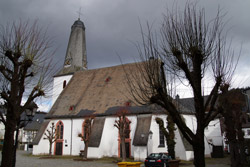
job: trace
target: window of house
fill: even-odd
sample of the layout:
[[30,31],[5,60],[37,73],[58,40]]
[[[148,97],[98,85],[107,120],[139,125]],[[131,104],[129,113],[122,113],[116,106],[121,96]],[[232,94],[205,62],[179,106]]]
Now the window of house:
[[65,88],[67,83],[66,84],[66,80],[64,80],[63,84],[63,88]]
[[250,130],[247,130],[247,135],[250,136]]
[[56,130],[58,133],[58,139],[63,139],[63,133],[64,127],[62,121],[59,121],[57,124],[57,129]]
[[159,129],[159,147],[165,147],[165,141],[164,134],[160,128]]

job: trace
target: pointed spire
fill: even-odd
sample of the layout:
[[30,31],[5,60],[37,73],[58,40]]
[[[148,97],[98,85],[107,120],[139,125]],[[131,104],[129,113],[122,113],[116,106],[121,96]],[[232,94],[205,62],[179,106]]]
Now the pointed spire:
[[87,68],[87,61],[86,48],[85,29],[84,23],[78,18],[71,27],[71,32],[69,40],[67,49],[63,69],[56,75],[64,75],[71,74],[77,71],[86,70]]

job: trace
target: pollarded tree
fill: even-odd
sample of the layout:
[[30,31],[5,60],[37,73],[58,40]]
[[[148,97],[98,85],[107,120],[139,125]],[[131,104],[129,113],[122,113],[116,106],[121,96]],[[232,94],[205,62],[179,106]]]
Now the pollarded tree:
[[94,117],[86,117],[84,122],[83,125],[82,133],[80,133],[79,132],[78,137],[82,137],[81,138],[84,142],[84,154],[83,159],[87,159],[88,151],[88,149],[89,141],[92,129],[92,123],[94,119]]
[[247,102],[246,95],[243,94],[242,90],[238,89],[234,89],[228,90],[228,85],[225,85],[222,89],[223,94],[220,96],[218,101],[219,103],[219,110],[221,114],[223,117],[223,123],[225,127],[226,137],[228,141],[229,145],[230,154],[231,160],[231,166],[233,167],[244,166],[246,163],[246,159],[244,143],[244,132],[242,131],[242,127],[245,122],[246,124],[246,119],[244,113],[248,112],[247,111]]
[[[205,9],[197,9],[197,5],[187,3],[183,12],[173,11],[169,11],[164,17],[161,28],[158,34],[153,33],[149,25],[146,33],[142,31],[142,46],[137,46],[139,55],[144,62],[137,64],[137,71],[127,71],[131,75],[127,75],[127,79],[130,93],[139,104],[157,104],[167,110],[167,111],[186,139],[192,146],[194,151],[194,165],[197,167],[205,167],[205,162],[204,153],[205,149],[204,140],[204,129],[208,126],[209,122],[218,116],[218,112],[215,108],[215,103],[217,100],[220,86],[226,83],[230,84],[231,77],[236,67],[234,60],[234,54],[227,47],[226,39],[223,28],[225,27],[222,16],[219,9],[215,18],[206,23]],[[178,79],[180,83],[188,85],[194,96],[194,109],[193,113],[196,117],[197,125],[194,132],[190,129],[182,118],[177,106],[171,96],[173,82],[172,78]],[[204,101],[204,80],[208,78],[213,78],[212,88],[206,101]]]
[[6,120],[1,114],[1,119],[5,126],[4,144],[3,145],[1,167],[9,167],[13,165],[14,147],[13,148],[14,140],[14,132],[20,119],[20,115],[27,109],[31,102],[38,97],[45,96],[47,92],[51,74],[52,71],[50,67],[51,58],[50,41],[46,36],[46,32],[39,28],[36,22],[29,24],[29,22],[25,22],[19,21],[19,23],[13,23],[12,25],[2,26],[0,32],[0,86],[0,97],[3,99],[6,110]]
[[115,120],[115,124],[114,125],[118,130],[119,135],[121,142],[122,159],[123,162],[126,161],[126,151],[125,140],[128,135],[129,137],[130,131],[129,126],[131,122],[127,118],[128,110],[125,108],[123,108],[115,114],[118,116],[118,120]]
[[58,134],[59,134],[56,130],[54,123],[53,121],[51,125],[49,128],[49,130],[48,128],[44,134],[46,136],[42,139],[47,140],[49,141],[49,154],[51,157],[52,153],[52,144],[57,140],[59,136]]

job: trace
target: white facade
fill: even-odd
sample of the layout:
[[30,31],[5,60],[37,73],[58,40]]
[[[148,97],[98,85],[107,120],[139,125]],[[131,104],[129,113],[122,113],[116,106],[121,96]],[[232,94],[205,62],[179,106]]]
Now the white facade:
[[53,91],[52,102],[52,106],[56,100],[62,91],[63,91],[64,85],[65,84],[67,85],[70,80],[71,79],[73,75],[62,75],[64,76],[60,76],[54,77],[53,86]]
[[[134,136],[137,123],[137,116],[128,116],[128,118],[131,122],[130,126],[131,130],[130,135],[130,156],[134,157],[135,160],[144,160],[150,153],[155,152],[167,152],[167,146],[159,147],[159,127],[155,120],[156,117],[159,117],[163,119],[166,127],[166,115],[153,115],[151,119],[151,123],[150,130],[153,133],[148,137],[148,146],[134,146],[133,143]],[[88,152],[88,158],[114,157],[118,157],[119,155],[118,129],[114,126],[115,120],[118,118],[110,116],[105,118],[105,121],[100,144],[99,147],[89,147]],[[59,120],[51,120],[47,127],[48,129],[53,121],[55,125],[59,121],[63,122],[64,129],[63,134],[63,155],[79,155],[80,151],[84,149],[84,143],[78,135],[78,134],[82,132],[82,125],[85,119],[63,119]],[[216,138],[216,143],[220,131],[219,124],[213,124],[217,121],[212,121],[206,131],[205,148],[205,152],[206,156],[210,156],[212,150],[208,143],[208,139],[212,139]],[[181,158],[179,159],[189,160],[193,158],[193,151],[186,151],[178,129],[174,132],[176,133],[176,157]],[[44,154],[49,154],[49,144],[48,140],[44,140],[44,135],[40,141],[38,145],[33,146],[33,155]],[[195,118],[194,116],[188,115],[183,115],[188,125],[192,127],[195,122],[189,121]],[[52,148],[52,154],[55,150],[55,142]]]

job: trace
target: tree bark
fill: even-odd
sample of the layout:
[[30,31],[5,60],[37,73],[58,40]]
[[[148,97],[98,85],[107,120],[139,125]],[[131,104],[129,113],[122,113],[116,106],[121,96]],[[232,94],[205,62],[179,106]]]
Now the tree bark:
[[[6,122],[5,130],[4,141],[2,153],[2,158],[1,167],[11,167],[13,165],[13,161],[14,147],[13,148],[14,140],[14,134],[16,127],[16,120],[13,120],[7,119]],[[12,147],[9,147],[10,146]]]
[[122,149],[121,147],[122,151],[122,160],[123,162],[126,161],[126,154],[125,141],[125,137],[122,137],[121,139],[121,143]]
[[50,142],[49,147],[49,156],[53,155],[52,154],[52,142]]
[[193,147],[194,155],[194,166],[197,167],[205,167],[205,159],[204,155],[205,151],[204,140],[204,133],[200,132],[197,132],[197,133]]
[[16,163],[16,153],[18,146],[18,141],[19,143],[18,139],[19,133],[19,127],[20,129],[19,124],[21,123],[18,123],[16,130],[15,141],[13,153],[13,162],[12,167],[15,167]]
[[84,150],[84,154],[83,159],[87,159],[88,151],[88,149],[89,141],[86,141],[85,144]]
[[176,145],[175,138],[175,133],[176,127],[175,129],[175,124],[172,119],[170,115],[168,113],[167,120],[168,121],[167,124],[168,124],[167,127],[169,134],[167,138],[166,138],[167,140],[168,152],[172,159],[175,159],[175,143]]
[[241,166],[240,159],[239,148],[236,142],[230,141],[229,142],[229,147],[231,162],[231,167],[237,167]]

